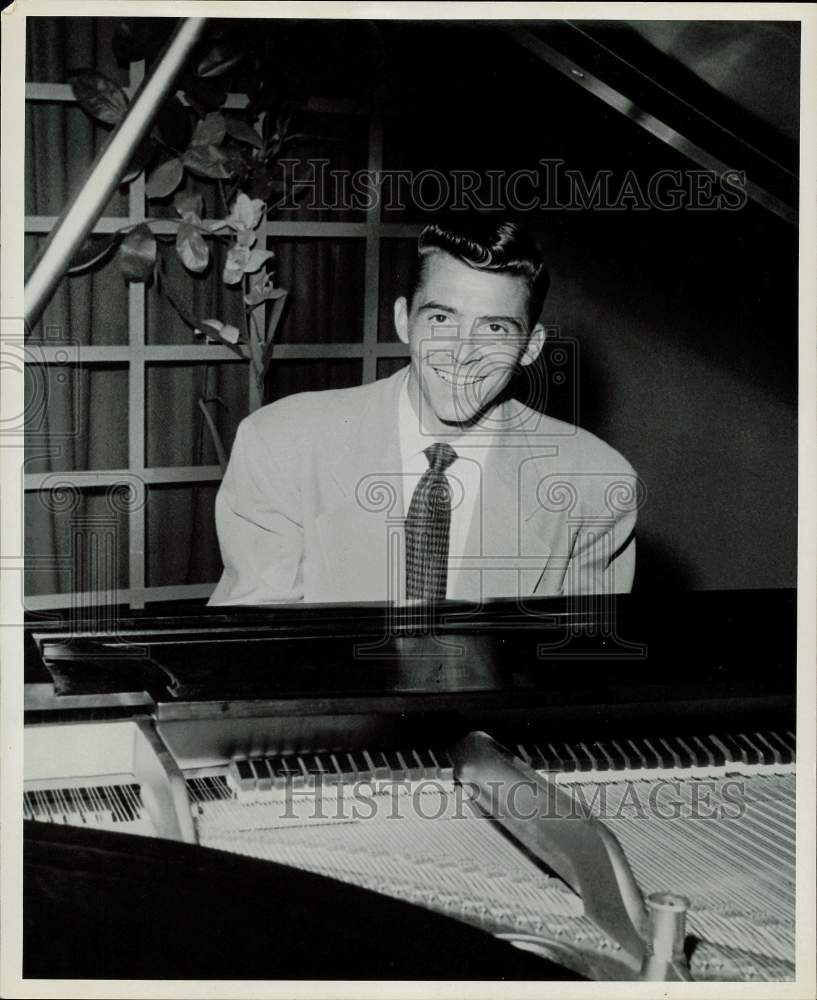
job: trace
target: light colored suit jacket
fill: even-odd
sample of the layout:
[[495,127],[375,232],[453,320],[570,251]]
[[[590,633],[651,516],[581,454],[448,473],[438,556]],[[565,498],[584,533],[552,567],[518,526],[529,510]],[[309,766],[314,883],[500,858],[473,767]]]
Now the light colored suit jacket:
[[[403,600],[403,510],[397,407],[407,368],[390,377],[361,387],[296,394],[259,409],[241,422],[216,503],[216,521],[225,569],[210,604],[242,604]],[[631,588],[635,561],[634,527],[642,490],[633,469],[621,455],[589,432],[546,416],[512,400],[500,404],[490,417],[496,432],[480,466],[481,490],[453,591],[447,597],[478,601],[494,597],[625,592]]]

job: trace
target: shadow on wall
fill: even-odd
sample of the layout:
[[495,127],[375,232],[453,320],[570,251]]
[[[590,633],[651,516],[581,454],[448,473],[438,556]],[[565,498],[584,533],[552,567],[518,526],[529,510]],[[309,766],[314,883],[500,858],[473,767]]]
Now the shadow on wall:
[[[614,401],[610,377],[598,360],[584,354],[579,365],[573,365],[565,346],[551,343],[534,364],[522,370],[511,385],[512,392],[518,399],[537,410],[557,419],[576,424],[596,434],[616,447],[620,443],[610,440],[605,430]],[[678,545],[674,545],[652,529],[651,519],[648,512],[643,514],[637,531],[637,554],[634,592],[645,592],[649,590],[686,591],[701,587],[700,573],[684,558]]]
[[655,590],[684,591],[699,589],[698,574],[676,549],[647,532],[637,529],[637,542],[636,569],[633,587],[633,593],[644,593]]

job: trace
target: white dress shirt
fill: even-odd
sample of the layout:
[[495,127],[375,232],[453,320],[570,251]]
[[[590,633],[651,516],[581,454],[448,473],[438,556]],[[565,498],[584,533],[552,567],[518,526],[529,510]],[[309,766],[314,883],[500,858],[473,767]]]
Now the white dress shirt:
[[459,558],[466,555],[469,535],[474,516],[480,509],[484,464],[491,442],[491,434],[478,424],[456,437],[437,437],[421,430],[419,417],[416,413],[409,397],[407,378],[400,392],[398,407],[399,434],[402,468],[403,514],[407,514],[415,488],[429,466],[424,450],[437,441],[446,441],[458,455],[445,472],[451,494],[451,516],[449,540],[449,561],[446,597],[457,597],[458,586],[464,573],[475,571],[463,569],[458,563]]

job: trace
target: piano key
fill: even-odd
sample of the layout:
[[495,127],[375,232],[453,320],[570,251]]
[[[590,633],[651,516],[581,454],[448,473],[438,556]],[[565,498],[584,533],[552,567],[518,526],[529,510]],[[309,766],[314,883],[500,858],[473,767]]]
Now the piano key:
[[307,784],[307,775],[299,755],[291,754],[280,758],[281,775],[285,777],[285,780],[291,783],[293,787],[302,787]]
[[569,753],[564,745],[557,746],[549,742],[547,745],[551,761],[555,764],[553,770],[563,773],[570,773],[577,769],[578,763],[575,757]]
[[423,770],[422,777],[429,779],[437,778],[437,772],[438,766],[435,757],[429,748],[420,748],[414,751],[414,752]]
[[648,767],[652,769],[669,770],[672,768],[673,761],[670,754],[653,740],[644,738],[639,741],[640,745],[644,747],[648,762]]
[[642,758],[629,755],[620,742],[613,740],[611,745],[615,753],[615,769],[628,771],[633,770],[639,770],[642,766]]
[[578,762],[578,770],[585,772],[595,770],[593,758],[585,744],[581,743],[570,743],[567,748],[574,754]]
[[349,754],[354,770],[354,780],[369,780],[373,777],[372,764],[365,751],[355,751]]
[[753,735],[757,744],[765,748],[767,758],[770,757],[772,759],[767,762],[772,765],[779,765],[782,761],[780,749],[773,746],[771,742],[767,739],[765,735],[757,731]]
[[708,734],[701,737],[695,737],[712,757],[714,766],[721,768],[725,766],[728,754],[725,747],[719,744],[713,734]]
[[526,747],[521,743],[517,745],[515,753],[527,766],[535,767],[531,755]]
[[439,780],[447,781],[453,779],[453,763],[446,750],[429,750],[430,755],[434,762],[435,770],[434,777]]
[[632,749],[634,756],[641,762],[635,766],[645,769],[651,767],[650,759],[645,755],[644,748],[635,743],[631,738],[626,741],[626,746]]
[[231,762],[229,769],[229,775],[235,784],[238,790],[245,792],[255,789],[256,780],[254,772],[248,760],[244,758],[239,758]]
[[776,731],[767,732],[767,737],[772,745],[780,748],[783,763],[794,763],[794,756],[793,749],[780,733]]
[[398,781],[406,780],[407,776],[407,769],[405,764],[397,751],[384,751],[383,755],[389,770],[389,776],[391,780]]
[[724,734],[718,737],[727,749],[730,755],[730,762],[734,764],[748,764],[749,762],[746,749],[739,744],[732,734]]
[[737,742],[741,744],[746,749],[747,759],[750,764],[761,765],[772,763],[772,760],[767,760],[768,752],[760,748],[746,733],[738,733],[735,738]]
[[675,737],[673,740],[674,745],[679,749],[679,753],[684,763],[684,766],[688,768],[696,768],[704,766],[704,763],[699,761],[699,756],[691,745],[683,737]]
[[534,769],[540,771],[550,770],[549,761],[545,753],[538,744],[530,744],[528,748],[530,759],[530,766]]
[[313,780],[318,781],[322,780],[326,772],[323,762],[319,755],[311,754],[300,756],[300,760],[305,771]]
[[255,779],[255,789],[259,792],[269,791],[272,787],[273,781],[272,773],[267,761],[263,758],[250,758],[249,763]]
[[610,745],[603,742],[598,741],[593,744],[597,759],[601,760],[605,763],[601,770],[613,771],[621,769],[621,763],[618,759],[613,748]]
[[685,766],[680,755],[674,746],[665,737],[661,737],[656,740],[659,752],[672,770],[681,771]]

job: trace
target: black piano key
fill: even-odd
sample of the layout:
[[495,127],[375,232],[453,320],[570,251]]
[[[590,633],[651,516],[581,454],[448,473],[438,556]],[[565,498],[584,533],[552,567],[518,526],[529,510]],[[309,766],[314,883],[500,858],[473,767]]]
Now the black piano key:
[[425,774],[425,770],[419,755],[414,749],[408,749],[399,751],[399,755],[403,761],[407,778],[412,781],[416,781],[422,779]]
[[718,736],[729,752],[729,762],[735,764],[745,764],[749,763],[746,749],[739,744],[732,734],[723,734]]
[[[611,762],[608,756],[604,751],[600,743],[595,742],[586,747],[595,763],[594,771],[607,771],[611,769]],[[586,746],[584,743],[582,746]]]
[[272,775],[274,784],[279,787],[303,782],[304,774],[297,756],[288,754],[289,755],[277,756],[269,759],[269,765]]
[[375,780],[386,780],[390,777],[388,764],[382,751],[373,751],[371,752],[364,750],[362,755],[369,761],[370,770],[372,775]]
[[[684,763],[684,759],[679,752],[674,743],[666,738],[662,737],[655,741],[659,751],[665,759],[669,760],[668,766],[673,769],[680,769],[689,765]],[[666,758],[665,754],[670,756]]]
[[596,741],[593,745],[593,749],[596,759],[602,763],[599,770],[606,771],[613,771],[618,770],[617,759],[615,752],[609,743]]
[[670,767],[670,762],[667,758],[666,753],[662,754],[656,746],[654,741],[646,738],[641,738],[637,743],[642,750],[647,761],[647,767],[651,769],[656,769],[660,768],[665,769]]
[[454,764],[447,750],[443,749],[437,749],[432,751],[434,757],[436,761],[438,770],[438,775],[441,780],[451,780],[453,774]]
[[354,751],[349,754],[354,770],[354,775],[357,780],[368,780],[372,778],[372,764],[368,755],[363,751]]
[[768,762],[772,765],[778,765],[782,763],[782,757],[779,747],[775,747],[767,738],[763,733],[755,732],[753,735],[757,745],[763,747],[767,758],[771,758]]
[[255,789],[258,791],[269,791],[273,783],[271,770],[264,758],[250,758],[248,762],[252,771],[255,782]]
[[717,767],[715,760],[715,748],[709,746],[698,736],[690,736],[689,739],[684,741],[691,750],[696,767]]
[[517,745],[515,752],[516,756],[524,762],[527,766],[534,767],[529,749],[521,743]]
[[738,733],[735,738],[746,750],[748,763],[753,764],[761,764],[774,763],[769,759],[767,760],[768,753],[763,749],[745,733]]
[[652,761],[652,755],[648,755],[645,747],[631,739],[627,739],[625,744],[628,749],[632,751],[633,756],[639,763],[635,766],[645,769],[649,769],[658,765]]
[[405,780],[408,776],[406,765],[397,751],[384,751],[384,755],[389,771],[389,775],[392,780],[399,781]]
[[583,744],[566,744],[567,751],[571,753],[576,761],[576,771],[586,772],[593,769],[593,760],[586,748]]
[[311,754],[307,754],[300,757],[303,768],[310,778],[319,780],[325,775],[325,767],[319,755]]
[[255,786],[255,776],[252,768],[248,760],[243,758],[231,761],[230,768],[231,774],[239,788],[243,791],[251,791]]
[[529,744],[528,749],[530,760],[530,766],[536,770],[549,770],[548,761],[546,756],[539,745],[535,744]]
[[547,749],[549,753],[549,758],[554,764],[553,770],[562,773],[574,772],[577,768],[577,762],[574,757],[569,754],[564,745],[556,746],[551,743],[547,743]]
[[767,734],[770,741],[776,746],[780,747],[783,760],[783,763],[794,763],[796,758],[795,749],[792,743],[786,739],[784,735],[777,731],[774,731]]
[[718,743],[716,738],[712,733],[701,737],[696,737],[696,742],[700,743],[707,753],[711,755],[713,767],[721,767],[725,766],[727,759],[726,749]]
[[642,762],[640,757],[636,758],[635,755],[629,754],[623,745],[617,741],[613,740],[607,746],[613,762],[611,767],[617,771],[624,771],[637,770],[642,767]]
[[422,776],[429,779],[437,778],[437,763],[432,751],[428,748],[421,748],[414,751],[415,754],[423,771]]

